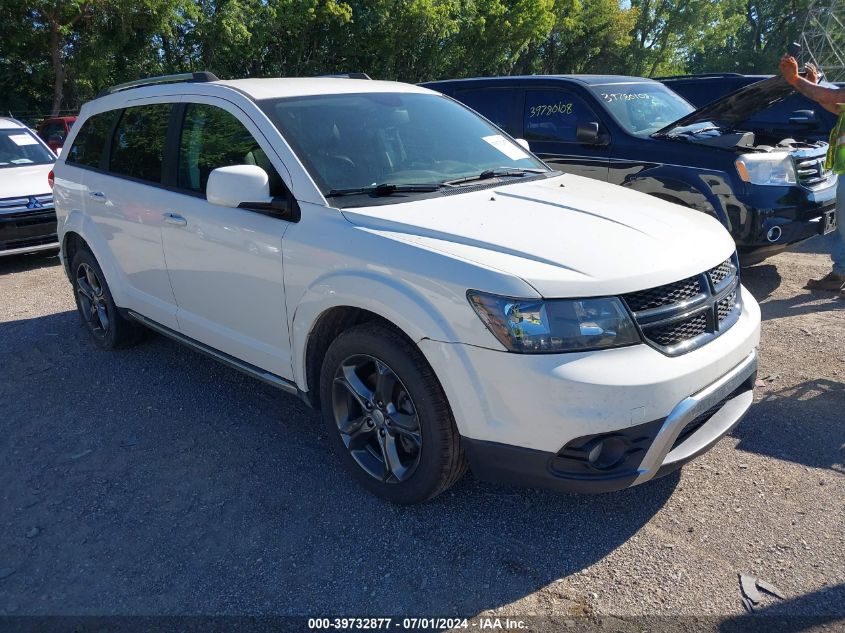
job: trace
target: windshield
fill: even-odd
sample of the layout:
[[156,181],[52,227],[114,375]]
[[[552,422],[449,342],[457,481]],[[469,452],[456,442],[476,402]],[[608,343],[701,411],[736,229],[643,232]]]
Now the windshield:
[[679,95],[660,83],[636,83],[630,84],[597,85],[589,87],[618,123],[629,133],[640,136],[649,136],[696,109]]
[[32,133],[25,129],[18,128],[16,129],[0,129],[0,168],[15,167],[36,164],[49,164],[55,160],[51,153],[46,149]]
[[260,105],[286,138],[326,196],[338,191],[382,185],[435,185],[478,176],[483,172],[524,169],[546,171],[546,167],[497,129],[463,106],[441,95],[410,93],[364,93],[325,95],[265,100]]

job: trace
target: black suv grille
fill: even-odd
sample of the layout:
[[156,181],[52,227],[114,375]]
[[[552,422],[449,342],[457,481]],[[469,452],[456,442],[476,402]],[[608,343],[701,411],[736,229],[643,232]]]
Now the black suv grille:
[[732,257],[713,268],[695,276],[673,283],[624,295],[623,299],[632,312],[647,342],[667,355],[679,355],[697,348],[712,340],[731,327],[737,320],[741,311],[738,270],[736,262]]

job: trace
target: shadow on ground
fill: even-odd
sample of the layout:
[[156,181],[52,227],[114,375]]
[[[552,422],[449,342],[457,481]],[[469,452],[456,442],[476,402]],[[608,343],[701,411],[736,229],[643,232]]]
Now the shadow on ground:
[[0,363],[5,377],[0,386],[0,463],[0,524],[0,567],[14,572],[0,581],[0,612],[23,614],[428,614],[471,615],[518,600],[605,557],[632,536],[664,505],[678,481],[677,475],[619,494],[576,496],[488,486],[467,477],[452,490],[426,505],[404,509],[378,501],[350,482],[326,447],[318,416],[297,400],[156,336],[130,350],[108,353],[96,350],[74,312],[0,325]]
[[58,256],[58,251],[44,251],[37,253],[0,257],[0,276],[12,273],[22,272],[60,265],[61,263]]
[[[760,304],[763,321],[766,320],[845,309],[845,301],[837,299],[836,294],[832,292],[801,290],[797,294],[781,299],[768,299],[781,283],[781,277],[774,265],[768,264],[762,264],[742,270],[742,282]],[[826,300],[826,303],[819,303],[820,300]]]
[[799,463],[810,467],[832,469],[845,474],[845,426],[842,422],[842,415],[832,415],[831,412],[845,412],[845,383],[824,379],[817,379],[779,390],[765,392],[761,399],[752,407],[744,421],[731,434],[739,440],[738,449]]

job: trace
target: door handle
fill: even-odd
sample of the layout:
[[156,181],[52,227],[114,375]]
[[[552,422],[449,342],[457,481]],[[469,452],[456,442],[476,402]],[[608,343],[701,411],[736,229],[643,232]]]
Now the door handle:
[[180,226],[182,227],[187,225],[187,220],[182,216],[178,214],[168,212],[163,214],[164,223],[175,226]]
[[101,191],[89,191],[89,197],[99,202],[106,202],[106,194]]

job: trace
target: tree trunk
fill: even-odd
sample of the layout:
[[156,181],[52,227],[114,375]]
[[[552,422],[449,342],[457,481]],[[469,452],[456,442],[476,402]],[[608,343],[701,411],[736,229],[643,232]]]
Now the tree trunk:
[[62,39],[59,32],[59,26],[57,20],[52,16],[50,16],[50,51],[54,75],[53,103],[52,104],[51,116],[58,116],[63,101],[64,71],[62,56]]

